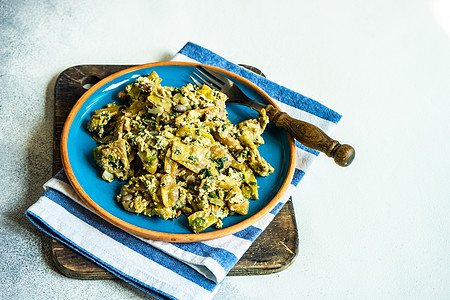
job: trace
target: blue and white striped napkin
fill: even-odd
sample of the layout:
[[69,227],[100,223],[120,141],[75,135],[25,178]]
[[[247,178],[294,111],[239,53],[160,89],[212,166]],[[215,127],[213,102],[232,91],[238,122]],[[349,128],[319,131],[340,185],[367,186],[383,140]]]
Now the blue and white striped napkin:
[[[142,239],[129,234],[105,221],[84,207],[71,187],[63,170],[44,185],[45,192],[41,198],[25,212],[27,217],[41,230],[92,260],[120,278],[160,299],[210,299],[214,297],[226,275],[270,222],[292,194],[314,159],[319,153],[296,143],[296,153],[297,159],[295,173],[290,186],[278,205],[266,216],[249,228],[229,236],[209,241],[193,243],[169,243]],[[266,91],[276,102],[282,110],[294,117],[316,125],[329,134],[341,118],[339,114],[319,103],[251,72],[198,45],[188,42],[172,60],[198,62],[219,67],[228,70],[248,79]]]

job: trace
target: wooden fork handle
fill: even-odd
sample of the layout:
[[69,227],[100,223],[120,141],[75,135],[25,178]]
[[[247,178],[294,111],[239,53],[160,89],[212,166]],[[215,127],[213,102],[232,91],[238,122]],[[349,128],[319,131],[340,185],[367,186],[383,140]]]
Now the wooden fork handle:
[[334,161],[340,166],[344,167],[351,164],[355,156],[355,151],[352,146],[345,144],[341,145],[338,141],[332,139],[319,128],[309,123],[292,118],[286,113],[279,110],[271,105],[267,105],[266,110],[267,114],[272,122],[278,127],[285,129],[290,135],[302,144],[307,147],[324,153],[328,156],[334,158]]

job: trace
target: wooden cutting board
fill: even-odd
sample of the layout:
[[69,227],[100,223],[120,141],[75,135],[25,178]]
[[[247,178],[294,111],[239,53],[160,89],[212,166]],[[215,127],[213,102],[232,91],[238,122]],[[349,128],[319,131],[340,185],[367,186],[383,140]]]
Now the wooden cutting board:
[[[279,272],[292,264],[298,253],[298,233],[292,200],[289,200],[262,234],[257,239],[227,275],[259,275]],[[107,76],[131,66],[132,65],[79,65],[64,70],[57,79],[55,87],[54,144],[54,158],[53,171],[55,175],[62,167],[60,152],[60,141],[62,129],[67,116],[74,104],[89,87]],[[68,277],[82,279],[108,279],[116,277],[98,265],[56,240],[52,240],[52,251],[51,255],[59,271]],[[263,76],[259,70],[250,66],[241,65]]]

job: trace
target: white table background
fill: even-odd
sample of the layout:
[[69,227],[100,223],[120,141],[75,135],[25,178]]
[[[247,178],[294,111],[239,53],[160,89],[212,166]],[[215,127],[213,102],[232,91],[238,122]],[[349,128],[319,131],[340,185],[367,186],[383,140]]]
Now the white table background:
[[138,299],[147,297],[144,293],[118,280],[85,281],[66,278],[56,271],[49,257],[49,239],[32,226],[23,213],[42,193],[41,186],[52,174],[53,90],[56,77],[63,70],[76,64],[138,64],[170,59],[188,40],[210,49],[234,62],[257,66],[272,80],[319,101],[341,113],[343,117],[332,136],[341,142],[353,145],[358,153],[354,162],[349,168],[340,168],[324,155],[320,155],[301,183],[293,198],[300,237],[300,254],[287,270],[272,275],[240,277],[227,277],[215,299],[450,299],[450,127],[450,2],[446,0],[413,0],[219,1],[56,1],[0,1],[0,185],[3,191],[0,200],[0,299]]

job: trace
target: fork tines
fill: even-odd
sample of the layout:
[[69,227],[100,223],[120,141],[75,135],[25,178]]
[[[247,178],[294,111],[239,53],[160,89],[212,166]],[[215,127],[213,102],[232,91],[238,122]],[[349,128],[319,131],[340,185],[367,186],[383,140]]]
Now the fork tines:
[[210,87],[218,90],[222,90],[223,88],[224,87],[230,84],[230,80],[217,72],[211,70],[202,66],[198,66],[196,70],[196,71],[202,75],[200,75],[194,72],[194,75],[203,83],[201,83],[195,78],[191,76],[190,77],[194,82],[196,84],[200,86],[200,85],[205,84]]
[[[207,83],[202,83],[200,82],[192,76],[190,76],[191,80],[198,86],[203,86],[201,85],[205,84]],[[199,78],[201,77],[196,73],[193,74]]]

